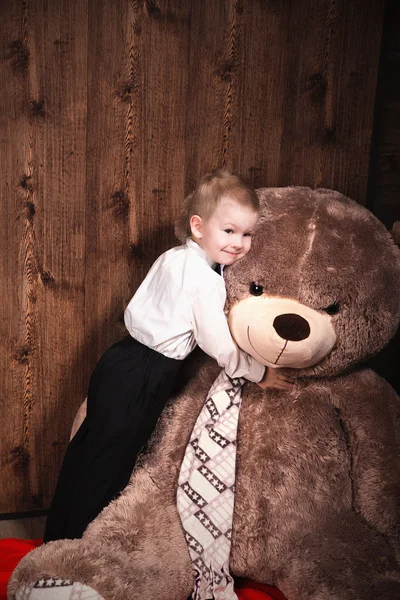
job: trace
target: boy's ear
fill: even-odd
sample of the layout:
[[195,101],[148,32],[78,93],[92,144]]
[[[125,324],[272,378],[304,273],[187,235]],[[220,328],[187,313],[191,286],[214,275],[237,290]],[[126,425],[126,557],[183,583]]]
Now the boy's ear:
[[202,238],[202,219],[200,216],[196,215],[192,215],[190,219],[190,227],[193,238],[200,239]]

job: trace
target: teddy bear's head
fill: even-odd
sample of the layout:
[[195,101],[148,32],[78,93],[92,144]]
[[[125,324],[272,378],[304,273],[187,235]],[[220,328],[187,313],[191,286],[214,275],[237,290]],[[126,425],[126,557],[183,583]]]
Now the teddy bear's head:
[[385,346],[398,327],[400,316],[400,253],[384,226],[365,208],[337,192],[326,189],[313,190],[305,187],[259,189],[261,216],[251,249],[246,257],[226,269],[227,300],[226,309],[232,334],[239,346],[267,366],[293,368],[300,376],[336,375],[367,359]]

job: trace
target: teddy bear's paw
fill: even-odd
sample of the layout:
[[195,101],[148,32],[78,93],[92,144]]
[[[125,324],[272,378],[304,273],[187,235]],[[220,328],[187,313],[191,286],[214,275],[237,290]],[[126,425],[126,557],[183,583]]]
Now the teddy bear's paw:
[[58,578],[42,578],[32,585],[25,586],[17,591],[15,596],[15,600],[105,600],[96,591],[84,584]]

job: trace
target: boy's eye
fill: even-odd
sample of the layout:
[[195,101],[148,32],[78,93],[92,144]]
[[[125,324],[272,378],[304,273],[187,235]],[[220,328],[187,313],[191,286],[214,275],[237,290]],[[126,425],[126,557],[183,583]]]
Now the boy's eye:
[[225,229],[225,233],[231,234],[232,232],[233,234],[233,230],[231,229]]
[[249,233],[245,233],[244,236],[245,237],[251,237],[252,235],[250,232]]

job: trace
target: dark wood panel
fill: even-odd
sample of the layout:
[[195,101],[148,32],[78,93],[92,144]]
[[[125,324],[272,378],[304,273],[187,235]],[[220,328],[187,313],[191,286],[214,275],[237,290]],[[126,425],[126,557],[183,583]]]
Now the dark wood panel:
[[227,150],[229,146],[232,128],[231,99],[231,79],[233,59],[230,55],[232,45],[236,43],[232,38],[232,21],[238,17],[237,3],[232,1],[216,2],[212,0],[197,1],[192,3],[190,30],[190,50],[188,59],[188,71],[189,75],[186,114],[185,147],[185,192],[188,193],[193,190],[199,178],[205,173],[214,168],[227,166]]
[[188,68],[191,0],[158,0],[157,3],[145,2],[142,9],[133,15],[137,34],[131,41],[132,53],[136,60],[134,70],[138,78],[132,96],[132,111],[136,118],[134,125],[134,145],[130,162],[130,247],[131,291],[135,290],[156,257],[176,242],[173,233],[173,224],[180,205],[184,197],[186,107],[188,88]]
[[233,132],[230,152],[232,168],[238,171],[256,187],[278,185],[281,160],[282,129],[286,98],[283,82],[288,63],[288,32],[292,3],[273,2],[268,3],[258,2],[244,3],[240,23],[241,40],[237,43],[236,64],[238,75],[236,79],[237,91],[236,95],[239,100],[238,115]]
[[1,470],[2,486],[0,513],[36,509],[48,504],[65,446],[62,441],[65,436],[66,424],[72,417],[74,408],[69,400],[82,394],[82,375],[79,370],[70,376],[77,352],[83,338],[84,272],[84,212],[85,170],[81,168],[86,155],[86,10],[84,2],[72,2],[68,6],[34,0],[30,2],[7,4],[11,19],[4,18],[3,26],[9,29],[0,36],[8,44],[5,71],[2,106],[6,106],[5,125],[8,157],[7,172],[11,175],[8,186],[9,214],[6,219],[10,228],[10,238],[2,243],[9,246],[12,263],[8,267],[10,297],[14,300],[7,308],[8,323],[14,325],[6,340],[7,366],[11,372],[6,379],[5,401],[8,426],[2,429],[3,452],[9,463],[6,470]]
[[[386,226],[390,231],[395,222],[400,220],[400,5],[397,0],[388,0],[383,33],[383,39],[379,72],[370,164],[367,205]],[[400,395],[400,371],[399,367],[400,345],[400,328],[394,337],[386,348],[369,362],[370,366],[391,383]],[[400,244],[400,238],[396,242]]]
[[40,404],[35,414],[34,436],[35,444],[34,456],[39,457],[37,474],[32,468],[31,481],[38,480],[41,494],[39,509],[49,504],[67,441],[65,433],[71,423],[84,389],[83,373],[80,367],[81,350],[85,337],[83,312],[85,296],[85,245],[86,227],[85,223],[87,107],[87,60],[88,52],[87,29],[87,0],[73,0],[69,2],[48,2],[44,0],[32,0],[30,15],[32,38],[35,42],[35,67],[40,87],[38,91],[39,103],[43,100],[43,117],[37,121],[33,134],[35,163],[38,173],[37,190],[39,205],[37,216],[41,226],[42,263],[40,269],[38,296],[38,320],[37,341],[41,350],[40,359],[41,372],[38,376],[37,400]]
[[395,221],[400,221],[400,3],[396,0],[388,0],[380,65],[373,137],[373,145],[371,155],[369,188],[368,193],[368,206],[390,230]]
[[128,301],[156,257],[174,243],[172,223],[184,194],[184,157],[185,109],[187,86],[187,61],[189,38],[189,2],[127,3],[106,0],[91,4],[89,22],[91,52],[88,63],[89,83],[88,148],[87,165],[88,179],[85,324],[86,332],[85,373],[87,378],[96,361],[108,345],[124,334],[123,312]]
[[368,3],[358,0],[340,2],[319,0],[315,2],[293,2],[288,31],[288,57],[285,74],[285,101],[282,132],[280,185],[309,185],[313,187],[332,187],[362,203],[366,202],[366,196],[371,128],[374,106],[382,27],[384,15],[384,0]]
[[[133,149],[132,124],[136,116],[132,114],[130,96],[132,87],[131,74],[134,68],[128,42],[131,33],[129,18],[129,3],[116,0],[90,0],[88,22],[89,37],[88,42],[89,50],[87,67],[88,77],[88,112],[86,169],[87,173],[85,275],[84,344],[80,350],[81,366],[84,371],[86,393],[90,373],[105,348],[117,339],[123,332],[121,317],[125,298],[128,294],[129,278],[127,258],[129,218],[129,156]],[[77,401],[76,408],[83,399],[83,394]]]
[[366,199],[369,151],[384,10],[384,0],[366,4],[361,0],[336,2],[321,0],[291,3],[239,2],[232,0],[224,3],[200,2],[192,6],[187,132],[186,139],[186,191],[190,190],[204,171],[217,166],[227,166],[238,171],[255,185],[303,185],[333,187],[363,203]]
[[14,511],[16,507],[16,498],[22,497],[25,503],[29,493],[30,447],[30,419],[32,390],[26,391],[27,381],[30,376],[30,349],[27,338],[27,312],[32,310],[28,294],[27,269],[28,271],[27,254],[31,254],[31,226],[32,212],[29,157],[28,116],[28,62],[29,58],[22,6],[15,6],[8,2],[3,8],[0,23],[1,56],[0,69],[0,128],[0,168],[2,175],[0,179],[0,249],[0,279],[2,302],[2,317],[0,321],[0,408],[2,417],[0,434],[1,512]]

